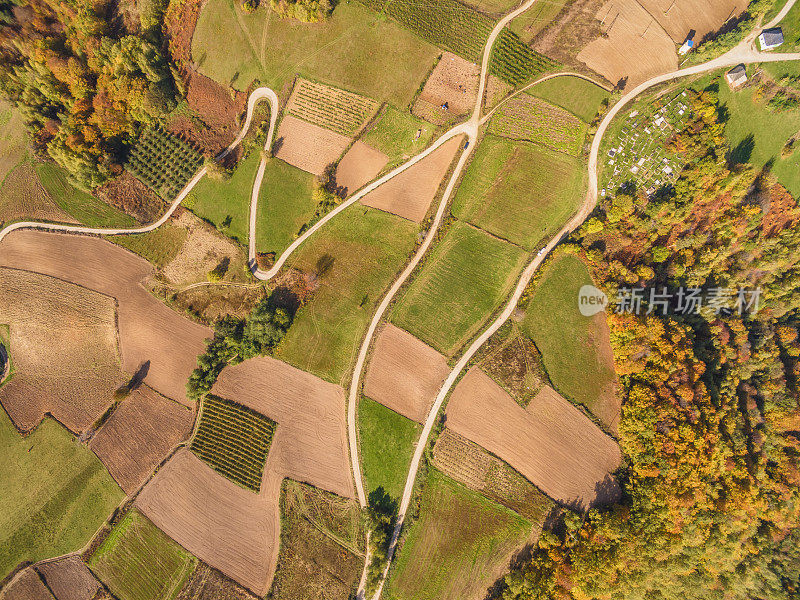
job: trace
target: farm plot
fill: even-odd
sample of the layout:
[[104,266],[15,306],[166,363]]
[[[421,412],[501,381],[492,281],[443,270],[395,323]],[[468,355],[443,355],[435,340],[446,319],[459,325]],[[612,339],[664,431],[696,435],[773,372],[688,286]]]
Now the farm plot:
[[36,561],[72,552],[84,546],[124,496],[98,458],[84,446],[76,443],[73,436],[54,420],[47,418],[28,436],[22,438],[4,411],[0,410],[0,454],[3,458],[3,467],[0,471],[0,487],[4,491],[0,496],[0,576],[4,576],[22,561]]
[[458,217],[497,236],[532,250],[556,233],[582,203],[585,189],[585,173],[581,161],[561,153],[551,151],[526,142],[514,143],[499,137],[487,135],[477,150],[453,202],[452,212]]
[[263,471],[275,427],[275,422],[244,406],[213,396],[207,396],[202,403],[199,426],[191,442],[190,449],[217,472],[248,489],[259,492]]
[[131,495],[162,461],[173,447],[190,433],[193,423],[193,411],[158,394],[145,385],[132,392],[128,398],[124,399],[90,441],[90,447],[100,459],[123,490]]
[[187,143],[158,126],[148,128],[141,134],[129,156],[125,166],[127,170],[136,176],[166,200],[172,200],[193,176],[203,163],[203,157]]
[[39,563],[36,568],[57,600],[93,600],[96,594],[100,591],[101,585],[78,555],[73,555],[68,557],[48,562]]
[[412,526],[405,541],[398,554],[394,568],[386,585],[386,596],[395,600],[483,600],[488,588],[507,572],[512,556],[528,542],[535,542],[538,527],[509,509],[454,481],[435,469],[431,469],[423,489],[419,518]]
[[691,115],[691,98],[688,91],[681,91],[666,97],[659,98],[638,105],[637,109],[628,112],[623,119],[617,136],[603,146],[608,148],[604,157],[600,196],[614,195],[620,187],[630,183],[650,194],[661,188],[670,186],[677,178],[682,167],[681,156],[667,150],[667,142],[673,134],[683,129],[685,123]]
[[690,30],[695,32],[694,38],[696,45],[707,34],[712,33],[720,29],[727,20],[738,15],[744,11],[749,4],[748,0],[713,0],[701,3],[691,0],[639,0],[640,5],[651,14],[667,32],[676,44],[682,44]]
[[90,567],[120,600],[148,600],[155,599],[172,600],[182,588],[197,564],[197,560],[172,540],[136,510],[132,508],[115,527],[89,560]]
[[577,299],[580,286],[593,284],[586,267],[580,259],[572,255],[565,255],[554,260],[545,270],[534,289],[520,326],[521,330],[533,340],[542,353],[545,368],[555,388],[567,398],[584,406],[611,430],[615,432],[620,416],[620,396],[610,343],[610,332],[603,312],[589,318],[582,316],[577,309]]
[[298,78],[286,108],[287,112],[301,119],[328,129],[347,137],[353,137],[357,135],[366,123],[376,112],[380,105],[377,101],[334,87],[300,78]]
[[461,144],[462,136],[458,136],[447,141],[425,158],[363,197],[360,202],[364,205],[386,211],[418,223],[424,219],[444,177],[448,170]]
[[493,116],[489,125],[489,132],[512,139],[531,141],[557,151],[576,156],[580,153],[587,130],[586,124],[567,111],[527,94],[521,94],[510,99]]
[[380,173],[389,160],[387,155],[373,148],[358,139],[344,156],[337,166],[335,175],[336,185],[343,188],[346,194],[353,193],[372,180]]
[[270,600],[349,600],[358,583],[363,565],[363,535],[360,511],[354,500],[347,500],[295,481],[285,479],[281,494],[281,548],[276,575],[269,596]]
[[362,398],[358,407],[360,454],[367,494],[381,486],[394,499],[399,500],[402,493],[412,456],[421,428],[419,424],[368,398]]
[[257,600],[256,596],[216,569],[206,564],[201,562],[194,571],[186,584],[175,600]]
[[534,86],[529,89],[530,94],[567,110],[585,122],[590,123],[597,114],[602,102],[610,96],[610,92],[596,84],[578,77],[566,75],[549,79]]
[[33,163],[31,159],[24,159],[6,174],[0,185],[0,222],[5,222],[26,219],[32,219],[59,222],[78,223],[57,205],[42,184],[39,178]]
[[364,383],[364,394],[394,411],[417,422],[424,421],[439,389],[450,370],[445,357],[434,349],[407,332],[387,322],[378,336],[368,366]]
[[654,76],[675,70],[679,67],[675,43],[653,17],[635,0],[611,0],[598,10],[596,17],[600,24],[602,35],[590,42],[578,53],[577,58],[604,77],[613,84],[624,83],[626,89],[631,89],[640,83]]
[[621,454],[615,442],[578,410],[548,387],[544,387],[525,409],[519,406],[510,395],[478,368],[473,367],[455,388],[447,406],[447,426],[455,432],[476,443],[506,462],[554,500],[570,507],[584,509],[593,505],[616,501],[619,496],[619,487],[611,474],[620,466]]
[[451,52],[445,52],[427,80],[415,104],[412,112],[416,115],[438,125],[444,125],[450,123],[460,116],[467,114],[473,109],[477,95],[480,71],[479,66]]
[[497,239],[467,224],[457,221],[431,254],[422,270],[400,298],[391,316],[391,321],[446,355],[451,356],[473,337],[485,320],[500,303],[510,289],[527,256],[526,252],[515,246]]
[[26,567],[14,580],[14,581],[0,591],[0,600],[53,600],[55,599],[33,567]]
[[191,321],[165,305],[149,293],[140,283],[153,274],[152,266],[140,258],[102,239],[90,237],[62,235],[37,231],[16,231],[3,241],[0,256],[0,266],[28,270],[64,280],[115,298],[117,302],[117,323],[123,370],[129,374],[146,373],[144,383],[165,396],[186,403],[186,381],[196,365],[196,357],[205,350],[204,340],[212,335],[210,330]]
[[14,361],[15,376],[0,389],[0,401],[18,428],[28,431],[36,427],[48,412],[74,433],[84,433],[112,402],[112,394],[126,379],[121,371],[116,336],[114,299],[52,277],[12,269],[0,268],[0,313],[10,331],[10,346]]
[[381,296],[404,264],[413,248],[418,229],[415,224],[390,214],[356,204],[341,213],[299,248],[289,266],[317,276],[319,285],[311,299],[298,310],[292,326],[275,352],[276,357],[332,382],[344,382],[349,374],[365,329]]
[[433,451],[433,462],[438,469],[470,489],[476,491],[516,512],[533,523],[541,523],[553,506],[553,502],[525,478],[506,463],[464,437],[447,428],[437,438]]
[[284,115],[279,126],[274,147],[276,157],[298,168],[318,176],[322,175],[327,166],[336,162],[351,142],[351,138],[290,115]]
[[429,143],[436,131],[436,127],[429,123],[415,117],[407,111],[401,111],[391,106],[387,106],[384,111],[363,133],[360,140],[388,156],[390,164],[394,165],[400,161],[407,159],[423,150]]

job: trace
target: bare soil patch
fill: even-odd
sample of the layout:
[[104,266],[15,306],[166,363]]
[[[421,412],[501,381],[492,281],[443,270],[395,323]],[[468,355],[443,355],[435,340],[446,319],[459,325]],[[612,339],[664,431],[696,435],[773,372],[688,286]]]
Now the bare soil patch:
[[133,493],[167,455],[170,449],[190,434],[193,422],[193,411],[159,394],[146,386],[141,386],[125,398],[91,440],[90,447],[101,460],[122,489],[129,495]]
[[358,140],[353,145],[347,152],[339,163],[336,170],[336,185],[343,188],[346,194],[352,194],[377,176],[388,162],[389,157],[383,153]]
[[125,171],[123,174],[100,187],[95,192],[100,199],[109,204],[136,218],[139,222],[148,223],[156,220],[166,211],[166,202],[136,177]]
[[577,58],[615,84],[625,79],[625,89],[630,89],[651,77],[677,69],[678,61],[675,43],[660,24],[635,0],[611,0],[599,9],[595,17],[600,23],[602,36],[592,41],[581,50]]
[[351,138],[287,114],[285,114],[278,129],[275,145],[275,155],[289,164],[316,175],[321,175],[327,166],[336,162],[351,142]]
[[444,176],[447,172],[463,140],[461,135],[449,140],[425,158],[368,194],[360,200],[362,204],[389,212],[418,223],[423,220]]
[[391,324],[387,324],[378,336],[367,371],[364,386],[364,394],[370,398],[399,413],[417,422],[424,422],[439,390],[450,370],[445,357],[437,351],[409,333]]
[[112,298],[54,278],[20,270],[0,268],[0,318],[10,329],[10,348],[16,372],[12,379],[0,389],[0,401],[17,427],[25,431],[34,429],[48,412],[73,432],[80,434],[90,427],[112,402],[113,391],[126,380],[120,368],[115,325],[115,304]]
[[100,582],[96,579],[78,555],[54,561],[37,564],[36,568],[50,589],[58,600],[92,600],[101,588]]
[[694,0],[639,0],[640,4],[657,20],[670,36],[675,43],[682,44],[690,30],[695,30],[694,40],[696,44],[706,35],[717,30],[730,18],[738,15],[746,9],[749,4],[748,0],[708,0],[704,2],[698,2]]
[[577,409],[548,386],[543,387],[526,409],[520,407],[511,396],[478,368],[472,368],[456,387],[447,407],[447,427],[476,443],[505,461],[553,499],[567,506],[584,509],[590,506],[614,501],[619,498],[620,488],[611,474],[620,466],[621,454],[617,444]]
[[0,592],[0,600],[54,600],[53,596],[48,590],[44,583],[36,572],[32,567],[27,567],[8,585]]
[[459,117],[470,113],[475,104],[479,85],[480,66],[450,52],[445,52],[431,73],[412,109],[412,113],[437,125],[445,125],[449,124]]
[[63,235],[38,231],[17,231],[6,237],[0,249],[0,266],[13,267],[60,278],[117,299],[117,319],[123,370],[131,375],[142,369],[146,371],[145,383],[163,395],[191,406],[186,397],[185,383],[196,364],[196,357],[205,350],[204,340],[212,335],[211,330],[187,319],[149,294],[141,283],[152,275],[152,266],[143,259],[105,240],[91,237]]

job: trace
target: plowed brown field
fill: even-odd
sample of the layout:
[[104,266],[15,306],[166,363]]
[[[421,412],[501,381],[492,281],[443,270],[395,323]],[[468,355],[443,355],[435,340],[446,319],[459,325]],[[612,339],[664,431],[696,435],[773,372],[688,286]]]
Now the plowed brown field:
[[652,15],[656,18],[671,37],[675,43],[682,44],[690,30],[695,30],[694,42],[699,42],[706,34],[718,30],[729,17],[737,16],[746,9],[749,4],[748,0],[706,0],[702,3],[695,0],[639,0],[640,4]]
[[189,435],[193,422],[193,411],[166,398],[146,386],[141,386],[122,402],[91,440],[90,447],[101,460],[122,489],[128,494],[132,494],[161,461],[166,457],[170,449]]
[[180,449],[145,487],[135,502],[146,516],[193,554],[261,596],[268,592],[275,570],[279,548],[279,504],[281,481],[288,477],[352,498],[354,494],[347,452],[344,389],[271,358],[261,357],[225,369],[213,390],[214,394],[236,401],[268,416],[278,422],[266,464],[260,492],[256,494],[239,486],[215,472],[187,450]]
[[[468,114],[474,106],[479,86],[480,67],[450,52],[445,52],[427,80],[413,108],[414,114],[439,125],[447,124],[462,115]],[[447,110],[441,107],[447,103]]]
[[351,142],[351,138],[287,114],[285,114],[278,129],[275,145],[276,151],[276,156],[289,164],[316,175],[321,175],[328,165],[336,162]]
[[592,41],[578,54],[577,58],[608,79],[613,84],[617,84],[622,78],[627,78],[625,89],[631,89],[640,83],[654,76],[677,69],[678,61],[675,43],[660,24],[635,0],[611,0],[600,8],[596,16],[597,20],[601,22],[602,36]]
[[337,166],[336,175],[336,185],[345,188],[347,194],[351,194],[376,177],[387,163],[389,159],[387,155],[367,145],[359,140],[354,143]]
[[12,379],[0,389],[0,401],[17,427],[23,430],[34,429],[48,412],[74,433],[83,433],[111,404],[114,390],[126,380],[120,369],[115,326],[115,304],[113,298],[54,278],[15,269],[0,268],[0,321],[10,327],[10,353],[16,373]]
[[88,568],[78,556],[71,556],[66,558],[37,565],[37,569],[55,596],[57,600],[92,600],[100,589],[101,585]]
[[418,223],[423,220],[444,176],[447,172],[454,157],[462,142],[463,136],[458,136],[449,140],[422,160],[368,194],[359,201],[365,205],[392,213]]
[[211,330],[187,319],[152,296],[140,283],[152,273],[152,266],[144,260],[117,246],[98,238],[22,230],[14,232],[0,244],[0,266],[22,269],[59,278],[116,298],[119,336],[123,370],[130,374],[146,369],[145,383],[163,395],[191,405],[186,399],[185,385],[189,375],[196,365],[196,357],[205,350],[204,340],[212,335]]
[[39,576],[32,567],[28,567],[17,576],[14,581],[0,591],[0,600],[54,600],[52,595],[47,588]]
[[450,370],[444,356],[411,334],[391,324],[387,324],[379,335],[368,367],[364,385],[364,395],[403,415],[418,422],[424,422],[440,387]]
[[546,385],[533,399],[527,408],[520,407],[509,394],[478,368],[474,366],[455,388],[447,407],[447,427],[471,440],[507,462],[553,499],[566,505],[581,508],[617,500],[620,488],[611,475],[621,463],[621,453],[616,443],[578,410]]

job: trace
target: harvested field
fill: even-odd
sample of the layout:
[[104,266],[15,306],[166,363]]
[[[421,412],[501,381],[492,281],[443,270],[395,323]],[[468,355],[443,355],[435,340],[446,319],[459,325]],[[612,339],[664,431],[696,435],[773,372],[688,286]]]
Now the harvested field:
[[[412,111],[415,115],[439,125],[449,124],[460,116],[470,113],[474,106],[478,90],[480,70],[479,66],[451,52],[445,52],[427,80],[416,102]],[[447,109],[442,108],[446,103]]]
[[47,588],[42,580],[36,572],[33,567],[27,567],[8,585],[0,591],[0,600],[55,600]]
[[118,306],[117,314],[120,346],[123,370],[130,374],[146,369],[145,383],[163,395],[187,404],[185,384],[196,363],[196,357],[205,350],[204,340],[212,335],[208,328],[195,324],[157,300],[139,283],[152,274],[152,267],[144,260],[106,241],[97,238],[64,235],[35,231],[19,231],[13,233],[3,241],[0,253],[0,267],[7,266],[58,277],[84,287],[116,298]]
[[489,132],[513,139],[531,141],[549,148],[575,156],[580,153],[587,127],[582,121],[568,111],[527,94],[521,94],[510,99],[495,113],[489,124]]
[[602,75],[614,85],[625,79],[625,88],[630,89],[653,76],[677,69],[678,61],[675,43],[657,21],[635,0],[611,0],[599,9],[595,17],[601,24],[602,35],[585,46],[576,57],[585,64]]
[[336,170],[336,185],[344,188],[346,194],[351,194],[375,178],[389,161],[389,157],[383,153],[358,140],[357,140],[347,152],[339,163]]
[[176,444],[187,437],[191,430],[194,418],[193,411],[162,396],[145,385],[132,392],[128,398],[124,399],[92,439],[89,446],[101,460],[122,489],[130,496],[161,462]]
[[37,426],[48,412],[73,432],[81,434],[97,420],[112,402],[112,394],[126,379],[121,371],[116,336],[114,299],[54,278],[19,270],[0,268],[0,312],[10,331],[10,346],[14,361],[15,375],[0,391],[0,401],[18,428],[28,431]]
[[519,407],[510,395],[478,368],[473,367],[455,388],[447,407],[447,427],[476,443],[505,461],[553,499],[563,504],[584,509],[589,506],[616,501],[619,496],[619,486],[611,474],[620,466],[621,454],[615,442],[605,434],[576,408],[546,385],[526,408]]
[[427,213],[430,205],[461,144],[463,137],[458,136],[449,140],[424,159],[368,194],[360,200],[362,204],[389,212],[418,223],[422,221]]
[[275,156],[294,166],[318,176],[322,174],[325,168],[329,165],[336,162],[350,143],[351,138],[297,118],[289,114],[285,114],[278,129],[276,141],[274,145]]
[[189,580],[175,600],[257,600],[256,596],[219,571],[201,562],[192,574]]
[[552,501],[509,465],[471,441],[449,429],[445,429],[438,438],[433,450],[434,465],[443,472],[466,486],[511,509],[532,522],[542,522],[553,505]]
[[716,31],[730,18],[738,15],[746,9],[749,4],[748,0],[707,0],[701,3],[694,0],[639,0],[640,5],[653,16],[667,32],[676,44],[682,44],[690,30],[695,30],[694,40],[696,44],[707,34]]
[[421,423],[425,420],[437,393],[450,370],[445,357],[434,349],[409,333],[391,324],[386,324],[377,338],[364,382],[364,395],[413,420]]
[[69,223],[78,222],[60,208],[53,200],[43,186],[33,165],[30,160],[23,160],[7,174],[0,185],[0,222],[12,221],[24,218]]
[[345,90],[299,78],[296,82],[286,108],[288,113],[307,121],[348,137],[353,137],[357,135],[368,121],[378,110],[380,103],[376,101]]
[[57,600],[92,600],[100,589],[101,585],[78,555],[74,555],[61,559],[38,564],[36,568]]

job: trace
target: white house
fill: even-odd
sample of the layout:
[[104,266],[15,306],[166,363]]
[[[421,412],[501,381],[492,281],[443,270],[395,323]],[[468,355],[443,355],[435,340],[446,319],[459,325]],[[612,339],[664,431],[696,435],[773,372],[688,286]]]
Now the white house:
[[783,44],[784,40],[782,29],[779,27],[763,30],[759,37],[759,44],[762,51],[771,50]]

